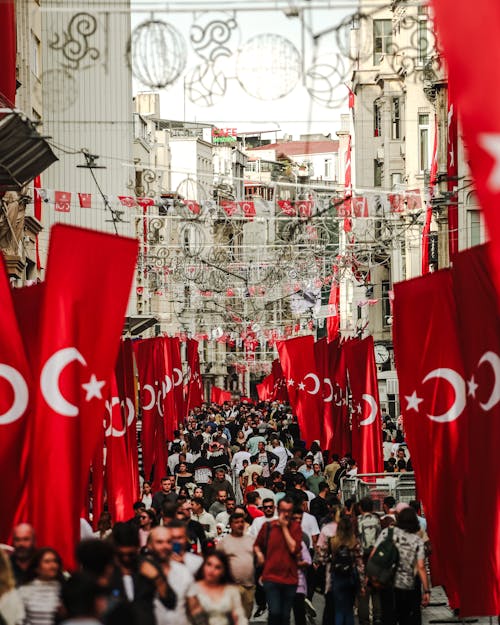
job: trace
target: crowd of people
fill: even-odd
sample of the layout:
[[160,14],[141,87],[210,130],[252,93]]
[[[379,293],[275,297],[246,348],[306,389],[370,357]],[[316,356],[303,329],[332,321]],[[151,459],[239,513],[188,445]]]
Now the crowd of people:
[[[14,528],[11,546],[0,551],[0,625],[104,624],[137,625],[243,625],[266,614],[269,625],[289,625],[292,613],[295,624],[353,625],[355,609],[361,625],[419,625],[421,618],[420,607],[429,604],[430,584],[426,564],[429,542],[418,502],[400,503],[387,496],[380,511],[375,511],[372,498],[342,501],[340,490],[341,477],[357,473],[356,460],[349,454],[328,456],[316,441],[307,449],[289,407],[277,403],[252,405],[227,403],[223,406],[205,405],[190,414],[169,445],[168,466],[160,480],[141,480],[142,493],[126,521],[114,522],[106,510],[100,516],[95,533],[83,521],[81,542],[76,547],[77,570],[70,575],[54,549],[36,544],[36,529],[25,523]],[[385,415],[384,438],[391,437],[391,449],[384,443],[387,472],[410,470],[409,461],[399,425]],[[389,584],[381,584],[375,572],[381,566],[389,542],[397,551]],[[312,601],[315,592],[325,595],[323,615],[317,614]]]

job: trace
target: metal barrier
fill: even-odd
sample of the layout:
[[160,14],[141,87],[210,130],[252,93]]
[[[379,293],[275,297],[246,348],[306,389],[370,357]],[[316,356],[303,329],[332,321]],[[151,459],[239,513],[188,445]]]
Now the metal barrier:
[[339,492],[342,503],[349,499],[355,498],[358,502],[361,498],[369,496],[373,499],[375,511],[382,511],[382,506],[384,498],[388,496],[393,496],[397,502],[408,502],[416,499],[416,489],[414,473],[386,474],[388,473],[372,473],[370,474],[360,474],[353,476],[348,476],[341,479],[340,490]]

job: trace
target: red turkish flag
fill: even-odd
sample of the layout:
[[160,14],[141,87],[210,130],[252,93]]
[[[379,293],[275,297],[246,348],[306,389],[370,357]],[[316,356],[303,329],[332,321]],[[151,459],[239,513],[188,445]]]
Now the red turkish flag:
[[203,383],[200,371],[200,367],[198,347],[198,342],[193,339],[188,339],[187,342],[188,379],[187,387],[186,406],[187,413],[195,407],[199,407],[203,402]]
[[352,446],[351,432],[349,423],[348,404],[347,373],[344,349],[338,338],[329,345],[330,359],[329,376],[332,381],[334,394],[333,395],[332,411],[333,423],[333,434],[332,453],[336,453],[342,457],[348,452],[351,452]]
[[222,389],[218,387],[212,385],[210,399],[211,403],[219,404],[220,402],[220,396]]
[[184,419],[184,412],[183,376],[180,346],[180,341],[178,337],[170,337],[169,339],[170,347],[170,353],[172,361],[172,379],[174,387],[174,396],[175,408],[177,419],[177,425],[182,424]]
[[164,360],[163,365],[164,370],[162,386],[163,413],[164,433],[166,439],[170,441],[174,440],[174,431],[177,427],[177,415],[175,401],[174,378],[173,365],[170,347],[170,340],[167,336],[160,339],[162,346],[162,352]]
[[118,199],[121,205],[128,208],[132,208],[137,207],[137,201],[135,197],[129,196],[118,196]]
[[275,359],[272,363],[273,387],[272,401],[277,401],[285,403],[288,403],[288,395],[286,381],[284,377],[282,368],[280,363],[278,359]]
[[366,197],[362,196],[352,197],[352,211],[354,217],[368,217],[368,201]]
[[321,434],[321,448],[324,450],[330,450],[332,446],[334,430],[333,423],[333,405],[334,389],[332,380],[330,376],[330,348],[326,337],[317,341],[314,345],[315,357],[319,378],[321,382],[321,395],[323,408]]
[[132,484],[132,475],[126,446],[127,418],[122,409],[120,396],[116,380],[113,376],[108,397],[106,401],[106,414],[104,423],[106,447],[106,478],[108,501],[108,507],[113,523],[126,521],[131,516],[135,499]]
[[313,201],[309,200],[300,200],[295,202],[295,209],[298,213],[300,217],[304,218],[308,218],[312,216]]
[[144,473],[147,480],[151,479],[152,468],[155,461],[156,445],[156,435],[160,418],[159,410],[163,410],[161,392],[161,382],[163,371],[160,367],[161,363],[160,343],[157,338],[142,341],[135,345],[140,392],[139,396],[142,410],[142,428],[141,433],[142,453]]
[[252,221],[256,214],[255,205],[253,201],[241,201],[243,202],[238,202],[238,204],[246,218]]
[[393,194],[388,194],[388,198],[390,207],[390,213],[399,213],[405,211],[405,197],[403,193],[397,194],[399,193],[391,193]]
[[132,343],[131,339],[121,340],[120,348],[116,365],[116,379],[118,390],[118,394],[126,428],[125,439],[129,467],[131,475],[131,489],[136,501],[140,494],[137,439],[137,390],[134,369],[134,355]]
[[199,215],[200,213],[200,206],[197,201],[191,200],[182,200],[185,206],[194,214]]
[[[492,244],[489,248],[492,260],[493,274],[496,290],[500,295],[500,217],[499,207],[500,193],[500,111],[498,107],[498,99],[500,95],[500,83],[496,80],[488,80],[488,90],[485,98],[485,82],[489,76],[495,77],[500,63],[500,47],[496,44],[500,34],[500,3],[483,0],[472,3],[465,0],[441,0],[433,3],[438,36],[446,58],[450,84],[453,95],[453,103],[459,113],[468,159]],[[469,55],[464,41],[474,41],[474,56]],[[451,227],[455,228],[453,209]]]
[[[433,547],[433,580],[435,584],[445,584],[449,599],[456,605],[458,586],[457,578],[464,567],[464,511],[463,478],[468,470],[464,444],[466,433],[464,429],[466,394],[465,374],[458,343],[456,309],[452,289],[452,277],[448,269],[394,285],[394,305],[393,340],[399,383],[399,391],[406,435],[416,479],[419,496],[423,503],[428,523],[428,531]],[[450,510],[453,510],[453,522],[450,524]],[[425,306],[416,306],[415,302],[425,302]]]
[[374,473],[383,472],[382,434],[377,375],[374,353],[373,337],[370,336],[362,340],[351,340],[344,345],[349,381],[352,397],[352,453],[358,464],[358,473]]
[[320,424],[323,413],[321,402],[321,382],[319,378],[315,359],[314,346],[314,338],[310,335],[277,342],[277,346],[280,362],[286,382],[290,403],[297,417],[302,437],[309,447],[313,441],[321,439],[321,428]]
[[39,342],[39,363],[34,372],[40,384],[35,397],[30,465],[29,513],[31,521],[36,528],[39,544],[52,545],[60,554],[67,569],[74,566],[74,548],[79,539],[79,519],[84,501],[90,465],[100,438],[107,387],[113,373],[136,261],[137,244],[135,240],[63,225],[55,225],[51,234],[43,304],[41,314],[41,334]]
[[332,278],[331,286],[328,303],[328,314],[326,323],[327,329],[328,342],[335,340],[339,333],[340,319],[339,309],[340,299],[340,285],[337,281],[335,267],[334,271],[334,275]]
[[295,207],[292,201],[288,200],[278,200],[277,203],[282,213],[288,216],[296,216],[297,212]]
[[55,211],[62,212],[70,212],[71,198],[71,192],[61,191],[56,190],[54,193],[54,207]]
[[409,210],[418,210],[422,209],[422,201],[421,194],[419,189],[412,190],[407,190],[405,193],[407,208]]
[[[0,298],[1,302],[0,347],[0,473],[3,477],[0,481],[0,499],[2,503],[2,512],[0,516],[0,542],[6,543],[10,540],[12,528],[16,520],[28,520],[22,517],[24,510],[17,510],[23,502],[26,484],[26,465],[30,449],[29,425],[32,408],[30,396],[32,389],[32,380],[30,368],[24,346],[20,328],[17,321],[9,282],[2,256],[0,260]],[[36,308],[24,305],[25,317],[36,318]],[[37,322],[30,324],[37,329]],[[36,290],[32,287],[30,295]]]
[[78,193],[79,202],[80,208],[91,208],[92,201],[92,197],[91,194],[87,193]]
[[[464,456],[459,459],[465,481],[462,508],[465,512],[465,541],[461,543],[460,551],[462,580],[460,598],[460,614],[464,616],[500,615],[500,464],[498,460],[500,445],[500,321],[487,244],[461,252],[454,257],[453,272],[453,286],[457,308],[459,344],[463,358],[468,401],[467,412],[455,420],[456,428],[462,428],[468,462],[464,465]],[[477,536],[478,540],[468,540],[472,536]]]
[[221,206],[228,216],[233,216],[238,210],[238,205],[236,202],[232,201],[223,200],[222,202],[221,200]]

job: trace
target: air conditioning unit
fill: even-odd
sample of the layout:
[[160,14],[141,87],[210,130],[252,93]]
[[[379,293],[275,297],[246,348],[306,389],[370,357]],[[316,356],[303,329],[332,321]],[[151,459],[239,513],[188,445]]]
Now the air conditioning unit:
[[403,141],[400,145],[400,155],[403,157],[405,157],[406,153],[406,143],[404,142]]
[[376,158],[379,163],[383,162],[384,160],[384,148],[378,148]]

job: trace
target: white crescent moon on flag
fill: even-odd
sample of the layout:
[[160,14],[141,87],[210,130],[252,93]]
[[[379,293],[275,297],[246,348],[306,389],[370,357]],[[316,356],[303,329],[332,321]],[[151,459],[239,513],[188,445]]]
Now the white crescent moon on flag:
[[495,377],[494,386],[488,401],[484,403],[480,403],[481,408],[485,411],[490,411],[500,400],[500,358],[496,353],[489,351],[483,355],[479,361],[478,366],[486,362],[491,366]]
[[162,401],[162,394],[159,390],[158,392],[157,399],[157,407],[160,414],[163,418],[164,413],[161,399]]
[[315,386],[313,390],[307,390],[308,393],[312,395],[316,395],[318,392],[321,386],[320,381],[317,375],[312,373],[308,373],[304,378],[304,382],[309,378],[310,378],[315,381]]
[[377,403],[375,399],[372,395],[368,394],[363,394],[362,398],[370,407],[370,413],[368,417],[360,421],[359,424],[361,426],[367,426],[372,424],[375,422],[378,412],[378,407]]
[[11,407],[4,413],[0,417],[0,425],[6,425],[14,422],[20,418],[25,412],[28,405],[29,397],[29,392],[27,384],[24,378],[17,369],[5,364],[0,364],[0,376],[9,382],[13,390],[14,398]]
[[[179,386],[182,382],[183,377],[182,372],[179,368],[174,368],[173,371],[174,376],[172,376],[173,378],[173,382],[175,387]],[[177,379],[174,378],[175,374],[177,375]]]
[[156,399],[155,392],[153,386],[149,384],[145,384],[143,388],[144,391],[148,391],[150,393],[151,397],[151,398],[148,404],[144,404],[143,406],[143,410],[151,410],[155,404]]
[[172,380],[169,375],[166,374],[165,377],[164,381],[162,384],[162,392],[163,398],[165,398],[167,394],[171,391],[173,387]]
[[330,392],[329,396],[324,398],[324,402],[332,402],[334,394],[333,391],[333,385],[330,378],[324,378],[324,381],[325,385],[329,386]]
[[40,385],[42,394],[48,406],[55,412],[63,416],[75,417],[79,414],[79,410],[77,406],[69,402],[61,393],[59,386],[59,382],[62,371],[72,362],[77,361],[82,365],[86,365],[86,361],[80,352],[74,347],[70,347],[61,349],[54,353],[46,362],[42,370],[40,380]]
[[455,395],[455,401],[448,411],[440,415],[427,415],[430,420],[440,423],[447,423],[456,420],[464,411],[466,404],[466,387],[464,379],[454,370],[450,368],[439,368],[431,371],[423,380],[424,383],[432,379],[444,379],[453,387]]
[[125,404],[127,408],[127,417],[126,421],[127,423],[127,427],[130,427],[134,420],[135,416],[135,406],[133,401],[128,396],[125,401]]
[[126,426],[121,430],[116,429],[113,425],[112,418],[112,411],[115,406],[120,404],[120,399],[117,397],[112,397],[111,404],[108,400],[104,403],[108,412],[110,421],[109,426],[105,432],[105,436],[107,437],[111,436],[116,437],[120,437],[124,435],[126,431]]

